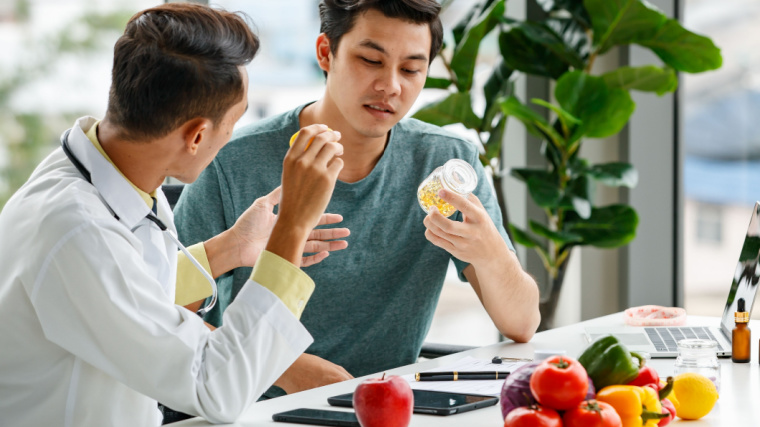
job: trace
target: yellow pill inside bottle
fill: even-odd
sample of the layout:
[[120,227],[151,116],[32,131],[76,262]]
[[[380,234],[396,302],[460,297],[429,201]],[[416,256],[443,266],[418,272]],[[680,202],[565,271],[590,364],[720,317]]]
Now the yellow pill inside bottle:
[[456,212],[456,208],[438,196],[438,192],[442,189],[446,189],[454,192],[466,197],[476,188],[478,181],[477,174],[471,165],[465,161],[460,159],[451,159],[442,166],[437,167],[419,186],[417,192],[418,203],[427,214],[431,206],[435,206],[443,216],[448,217]]

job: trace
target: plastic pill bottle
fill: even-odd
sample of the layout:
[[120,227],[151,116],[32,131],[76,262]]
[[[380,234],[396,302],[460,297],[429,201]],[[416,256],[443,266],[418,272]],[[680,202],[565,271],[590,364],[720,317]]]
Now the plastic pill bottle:
[[465,161],[460,159],[451,159],[442,166],[435,169],[418,187],[417,196],[421,208],[427,213],[431,206],[436,206],[440,213],[447,217],[451,216],[456,210],[453,206],[446,202],[438,196],[438,192],[442,189],[446,189],[459,194],[465,197],[471,193],[477,186],[478,180],[477,174],[471,165]]

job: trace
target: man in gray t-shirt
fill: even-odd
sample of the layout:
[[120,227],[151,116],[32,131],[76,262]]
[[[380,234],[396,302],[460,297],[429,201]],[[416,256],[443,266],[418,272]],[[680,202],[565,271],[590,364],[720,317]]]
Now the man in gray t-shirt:
[[[325,94],[320,100],[241,129],[194,184],[185,189],[174,213],[181,239],[188,244],[201,241],[232,226],[248,205],[281,184],[283,159],[291,136],[306,124],[323,123],[341,133],[344,166],[326,211],[344,216],[341,226],[351,229],[347,249],[335,252],[318,264],[303,269],[317,285],[301,320],[314,338],[314,344],[275,384],[290,393],[415,362],[429,327],[450,259],[454,260],[460,277],[469,281],[498,329],[506,336],[517,341],[529,341],[539,323],[537,286],[519,265],[503,227],[496,199],[472,144],[440,128],[411,119],[402,120],[423,88],[429,64],[442,43],[437,1],[376,1],[358,0],[350,11],[344,2],[323,0],[320,5],[323,33],[317,39],[317,61],[327,76]],[[426,215],[416,200],[417,187],[428,174],[451,158],[460,158],[475,167],[480,183],[467,200],[450,191],[440,194],[459,210],[448,219],[435,210]],[[250,272],[240,269],[219,278],[219,303],[205,320],[219,326],[225,306],[232,301]],[[268,396],[279,394],[272,389]]]

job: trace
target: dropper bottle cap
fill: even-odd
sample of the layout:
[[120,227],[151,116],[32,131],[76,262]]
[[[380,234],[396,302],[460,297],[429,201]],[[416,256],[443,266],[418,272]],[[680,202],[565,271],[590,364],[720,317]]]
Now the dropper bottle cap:
[[749,323],[749,314],[746,310],[745,305],[745,301],[743,298],[739,298],[737,305],[737,310],[735,313],[735,323]]

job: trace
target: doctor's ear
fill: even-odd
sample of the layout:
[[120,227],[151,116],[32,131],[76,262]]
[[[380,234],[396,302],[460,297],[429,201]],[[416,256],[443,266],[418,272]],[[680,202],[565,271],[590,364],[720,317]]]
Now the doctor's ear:
[[330,40],[325,33],[321,33],[318,37],[316,43],[316,57],[320,68],[325,72],[329,72],[330,64]]
[[185,147],[188,153],[193,155],[197,154],[200,145],[206,137],[206,133],[211,129],[211,123],[209,120],[202,118],[198,118],[187,121],[183,127],[182,135]]

